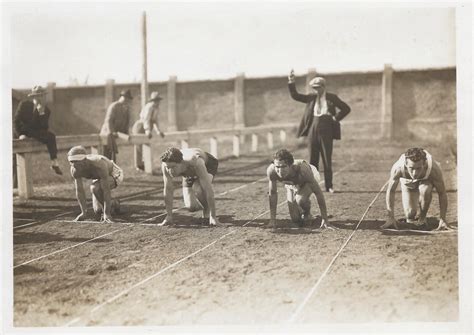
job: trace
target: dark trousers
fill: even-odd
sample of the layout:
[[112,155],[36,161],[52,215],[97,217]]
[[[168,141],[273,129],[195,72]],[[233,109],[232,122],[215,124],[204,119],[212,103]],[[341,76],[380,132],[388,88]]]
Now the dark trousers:
[[332,168],[332,161],[333,139],[332,134],[330,133],[321,132],[316,129],[311,129],[308,139],[309,141],[309,146],[310,164],[314,165],[319,171],[319,166],[320,154],[323,162],[325,184],[326,190],[333,187],[332,179],[333,175]]
[[55,134],[47,130],[43,129],[39,130],[32,130],[28,131],[25,135],[28,137],[34,138],[35,139],[42,143],[46,144],[51,160],[58,158],[57,157],[57,149],[56,138]]
[[117,163],[117,159],[118,149],[117,144],[115,140],[115,137],[111,134],[109,134],[107,138],[107,145],[104,145],[103,148],[102,155]]

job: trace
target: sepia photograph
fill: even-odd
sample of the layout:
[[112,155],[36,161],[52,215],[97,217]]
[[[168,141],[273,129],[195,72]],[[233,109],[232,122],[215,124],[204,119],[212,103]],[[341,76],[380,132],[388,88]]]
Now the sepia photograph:
[[2,154],[1,248],[2,334],[73,333],[407,333],[472,334],[472,145],[472,4],[468,2],[368,2],[280,1],[100,2],[1,2],[2,79]]

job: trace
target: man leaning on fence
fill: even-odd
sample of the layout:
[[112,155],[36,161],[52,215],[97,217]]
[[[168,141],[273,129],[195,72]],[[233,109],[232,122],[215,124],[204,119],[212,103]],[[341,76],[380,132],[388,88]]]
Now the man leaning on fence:
[[42,143],[46,144],[51,161],[51,169],[57,174],[62,175],[62,172],[59,167],[57,160],[57,147],[55,134],[49,131],[49,118],[51,113],[50,109],[46,106],[46,96],[47,92],[42,86],[35,86],[27,96],[33,100],[25,100],[20,103],[16,111],[14,121],[16,134],[20,140],[28,138],[34,138]]
[[120,93],[120,98],[108,107],[104,122],[101,129],[100,134],[107,136],[107,144],[103,148],[103,155],[111,160],[116,161],[118,150],[116,139],[119,133],[128,134],[129,130],[132,97],[130,90],[125,90]]
[[[160,96],[159,92],[152,92],[149,100],[142,109],[140,113],[140,117],[134,124],[132,128],[132,134],[146,134],[149,139],[153,138],[152,137],[152,132],[154,131],[164,139],[165,134],[160,130],[159,125],[158,118],[159,106],[160,102],[163,98]],[[144,170],[144,165],[142,155],[142,147],[137,145],[136,150],[135,161],[135,165],[138,170]]]

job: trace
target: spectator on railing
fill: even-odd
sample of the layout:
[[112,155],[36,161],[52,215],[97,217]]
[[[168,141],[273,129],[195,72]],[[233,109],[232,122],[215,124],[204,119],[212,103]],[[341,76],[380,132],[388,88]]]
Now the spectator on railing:
[[129,130],[131,109],[131,102],[133,98],[131,94],[130,90],[125,90],[120,93],[120,98],[108,107],[104,122],[101,129],[100,134],[107,136],[107,144],[103,146],[103,155],[111,160],[116,161],[118,152],[118,147],[116,143],[116,138],[118,137],[118,133],[129,134]]
[[218,160],[210,154],[198,148],[181,149],[175,148],[169,148],[161,155],[162,165],[162,170],[164,181],[164,192],[165,204],[167,216],[160,225],[173,224],[173,195],[174,187],[172,178],[182,176],[183,196],[185,207],[191,211],[203,210],[203,219],[208,219],[210,225],[214,225],[219,224],[216,214],[214,193],[212,182],[218,170]]
[[[152,92],[149,100],[142,109],[140,113],[140,118],[134,124],[132,128],[132,134],[146,134],[149,139],[151,139],[153,130],[164,139],[165,133],[160,130],[159,125],[158,118],[159,106],[160,102],[163,98],[160,96],[159,92]],[[135,165],[138,170],[144,170],[144,165],[142,157],[142,147],[137,145],[137,154],[135,157]]]
[[14,121],[16,134],[20,140],[28,138],[28,137],[36,139],[42,143],[46,144],[51,161],[51,169],[57,174],[62,175],[62,171],[59,167],[57,160],[57,147],[55,134],[48,130],[49,126],[49,118],[51,113],[50,109],[46,106],[46,96],[47,92],[42,86],[35,86],[28,95],[33,100],[25,100],[20,103],[16,111]]
[[317,77],[311,80],[309,84],[313,91],[311,94],[301,94],[297,92],[295,84],[295,78],[294,71],[291,69],[288,86],[291,96],[294,100],[306,103],[306,108],[297,132],[297,137],[308,136],[310,159],[310,163],[319,169],[319,161],[320,153],[323,162],[326,192],[334,193],[333,182],[332,161],[333,139],[341,139],[341,131],[339,122],[351,111],[350,107],[335,94],[326,92],[325,78]]
[[112,214],[120,213],[120,203],[118,199],[114,200],[111,195],[111,190],[117,187],[123,180],[123,170],[112,161],[102,155],[92,154],[88,154],[85,148],[81,146],[74,146],[68,153],[68,160],[71,166],[71,174],[74,179],[76,191],[76,196],[82,212],[76,217],[74,221],[82,221],[89,218],[89,212],[87,208],[85,191],[84,190],[83,179],[92,179],[92,183],[90,187],[93,201],[93,210],[97,219],[109,223],[113,223]]
[[280,149],[273,155],[273,162],[267,167],[267,175],[269,182],[269,189],[270,227],[276,228],[276,216],[278,199],[277,190],[277,181],[284,182],[287,193],[287,202],[291,220],[301,226],[305,223],[310,224],[313,220],[311,213],[311,207],[310,196],[314,193],[318,203],[322,220],[319,228],[333,228],[329,223],[324,195],[319,185],[319,172],[314,166],[301,159],[295,160],[292,154],[287,149]]

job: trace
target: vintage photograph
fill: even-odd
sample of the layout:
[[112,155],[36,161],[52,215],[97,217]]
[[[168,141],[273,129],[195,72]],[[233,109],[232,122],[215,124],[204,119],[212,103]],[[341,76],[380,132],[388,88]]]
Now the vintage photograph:
[[471,96],[465,94],[471,78],[471,29],[471,3],[446,3],[210,2],[40,2],[2,2],[2,118],[7,126],[2,167],[4,201],[2,209],[2,330],[5,334],[34,333],[47,328],[64,333],[96,331],[183,330],[190,332],[326,332],[385,331],[428,332],[468,334],[472,332],[472,200],[469,196],[472,133]]

